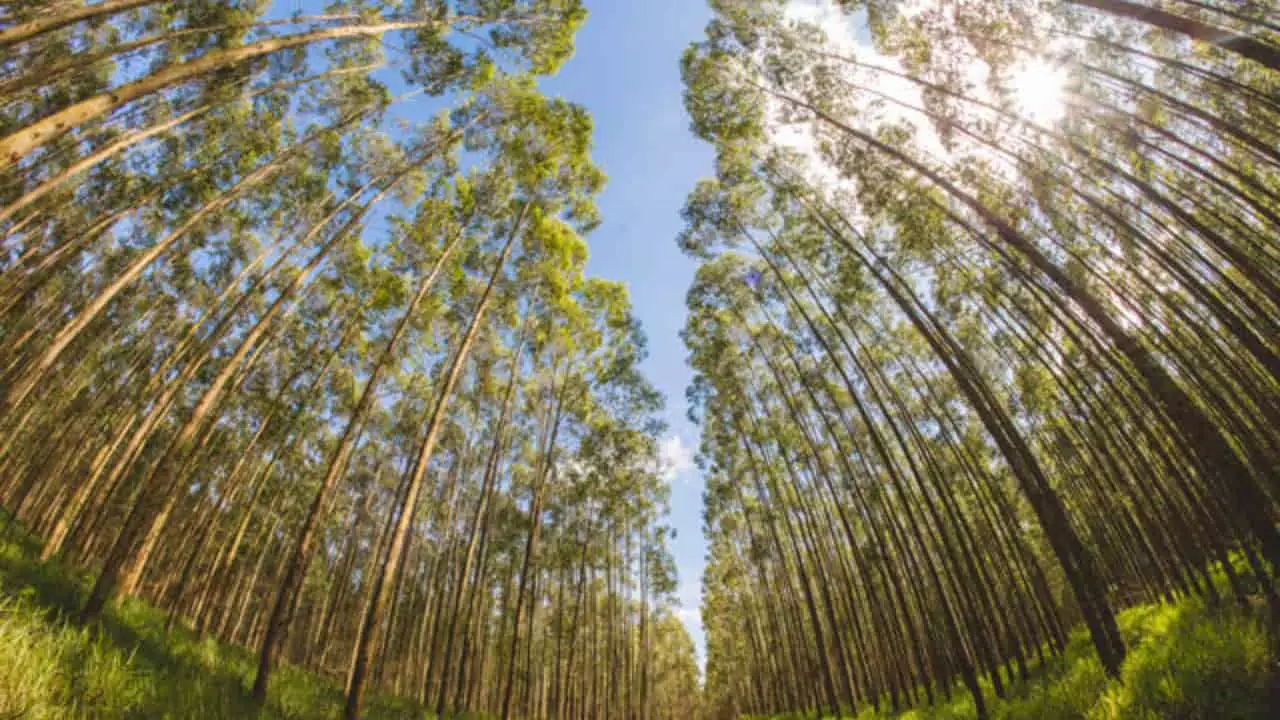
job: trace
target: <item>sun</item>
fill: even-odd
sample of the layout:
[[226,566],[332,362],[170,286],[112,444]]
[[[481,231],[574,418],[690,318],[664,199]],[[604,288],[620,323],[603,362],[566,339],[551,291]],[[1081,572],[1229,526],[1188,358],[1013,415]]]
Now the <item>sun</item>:
[[1015,66],[1010,77],[1009,89],[1017,112],[1028,119],[1042,123],[1052,123],[1058,121],[1065,115],[1067,74],[1064,68],[1052,65],[1040,59],[1034,59]]

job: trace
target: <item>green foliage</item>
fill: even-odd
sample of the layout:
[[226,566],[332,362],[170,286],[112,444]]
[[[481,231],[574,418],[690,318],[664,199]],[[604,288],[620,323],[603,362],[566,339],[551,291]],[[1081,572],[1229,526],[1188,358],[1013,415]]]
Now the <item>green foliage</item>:
[[1257,621],[1234,613],[1213,614],[1194,603],[1171,608],[1145,608],[1130,612],[1131,617],[1142,612],[1141,621],[1152,640],[1134,647],[1126,663],[1121,684],[1109,688],[1089,715],[1090,720],[1131,720],[1184,719],[1220,717],[1241,720],[1274,717],[1274,670],[1275,665],[1264,630]]

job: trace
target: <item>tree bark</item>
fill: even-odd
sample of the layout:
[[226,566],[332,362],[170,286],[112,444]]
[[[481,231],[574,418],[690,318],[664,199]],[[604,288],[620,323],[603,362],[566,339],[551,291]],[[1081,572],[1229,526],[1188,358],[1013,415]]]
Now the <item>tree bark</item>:
[[120,13],[148,5],[155,4],[161,0],[105,0],[96,4],[88,4],[70,9],[63,12],[49,15],[22,22],[0,31],[0,48],[27,41],[40,35],[78,22]]

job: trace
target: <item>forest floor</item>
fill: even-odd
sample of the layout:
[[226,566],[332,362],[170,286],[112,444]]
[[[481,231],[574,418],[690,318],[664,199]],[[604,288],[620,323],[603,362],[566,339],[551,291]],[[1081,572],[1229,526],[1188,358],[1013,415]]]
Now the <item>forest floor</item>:
[[[1175,604],[1145,605],[1126,609],[1117,616],[1128,650],[1119,682],[1107,680],[1083,626],[1073,631],[1066,653],[1029,672],[1029,678],[1006,687],[1007,699],[996,699],[988,679],[983,682],[990,720],[1273,720],[1280,717],[1280,659],[1273,649],[1260,604],[1247,612],[1232,604],[1212,611],[1196,598]],[[933,706],[899,712],[864,710],[855,720],[973,720],[976,716],[971,696],[958,690],[951,699]]]
[[[68,718],[279,719],[337,718],[342,714],[341,688],[291,666],[282,667],[274,676],[268,705],[255,710],[247,691],[256,658],[245,649],[223,645],[180,628],[164,635],[164,614],[138,601],[125,601],[107,614],[100,630],[90,631],[67,621],[87,593],[84,578],[61,566],[37,562],[35,543],[0,526],[0,720],[47,720]],[[1010,687],[1007,700],[998,700],[986,686],[991,720],[1263,720],[1280,716],[1280,676],[1263,621],[1234,607],[1212,611],[1196,600],[1173,605],[1152,605],[1127,609],[1118,618],[1129,649],[1120,682],[1107,681],[1083,630],[1073,633],[1067,652]],[[864,711],[857,720],[966,720],[976,717],[970,696],[958,692],[950,702],[900,713]],[[428,717],[420,708],[384,696],[371,702],[366,716],[373,720]]]
[[[141,602],[127,600],[108,611],[99,630],[93,632],[69,621],[87,594],[86,580],[63,566],[38,563],[37,545],[0,521],[0,720],[161,719],[184,720],[276,720],[340,718],[344,707],[341,688],[294,667],[282,666],[273,676],[268,704],[259,710],[252,703],[248,691],[257,657],[243,648],[224,645],[177,627],[166,637],[164,614]],[[391,697],[372,698],[364,715],[371,720],[414,719],[429,717],[422,709]]]

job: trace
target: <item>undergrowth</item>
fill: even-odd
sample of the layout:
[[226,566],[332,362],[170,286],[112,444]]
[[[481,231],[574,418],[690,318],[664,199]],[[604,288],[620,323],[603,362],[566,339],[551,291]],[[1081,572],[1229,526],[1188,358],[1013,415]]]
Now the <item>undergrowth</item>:
[[[1212,609],[1193,598],[1176,604],[1138,606],[1119,613],[1118,619],[1128,650],[1119,681],[1108,681],[1084,629],[1075,630],[1064,655],[1050,660],[1027,681],[1012,683],[1004,700],[996,699],[989,684],[983,686],[991,720],[1269,720],[1280,716],[1280,687],[1276,687],[1278,667],[1263,620],[1233,605]],[[900,713],[867,708],[855,720],[974,720],[976,714],[971,696],[957,692],[949,701]]]
[[[256,709],[247,693],[257,659],[247,649],[224,645],[179,628],[165,636],[163,614],[145,604],[129,600],[112,608],[97,629],[81,628],[69,620],[86,595],[85,579],[57,563],[38,564],[35,543],[15,530],[0,528],[0,720],[41,720],[129,718],[199,720],[305,720],[341,717],[341,689],[295,667],[284,665],[274,674],[267,706]],[[1082,628],[1074,632],[1064,655],[1050,660],[1027,680],[1012,683],[1002,701],[985,686],[991,720],[1264,720],[1277,717],[1280,703],[1276,663],[1263,622],[1232,605],[1211,609],[1196,599],[1174,605],[1146,605],[1126,610],[1117,617],[1129,651],[1119,681],[1108,681]],[[855,720],[973,720],[976,716],[971,697],[957,692],[949,701],[900,713],[867,708]],[[403,699],[377,697],[365,715],[372,720],[432,717]]]
[[[16,529],[0,528],[0,720],[161,719],[184,720],[306,720],[342,717],[342,690],[319,677],[286,664],[273,673],[268,704],[259,710],[252,702],[248,692],[257,660],[247,649],[225,645],[176,627],[166,638],[164,614],[141,602],[128,600],[111,608],[98,628],[82,628],[71,621],[87,593],[85,578],[55,563],[38,564],[36,545]],[[430,718],[429,714],[401,698],[372,697],[364,716],[374,720]]]

